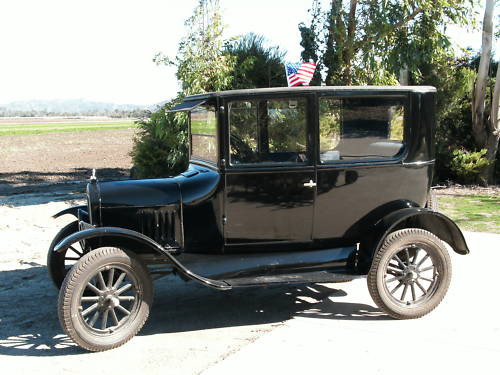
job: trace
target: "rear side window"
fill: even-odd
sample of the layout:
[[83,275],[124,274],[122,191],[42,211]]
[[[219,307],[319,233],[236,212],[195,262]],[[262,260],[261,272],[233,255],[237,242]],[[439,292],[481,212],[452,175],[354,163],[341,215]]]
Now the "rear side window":
[[404,120],[405,116],[404,98],[338,98],[322,97],[319,102],[320,118],[320,159],[322,163],[341,161],[373,159],[385,159],[394,157],[403,151]]
[[234,101],[229,103],[230,158],[231,165],[244,164],[294,164],[307,162],[307,100],[302,98]]

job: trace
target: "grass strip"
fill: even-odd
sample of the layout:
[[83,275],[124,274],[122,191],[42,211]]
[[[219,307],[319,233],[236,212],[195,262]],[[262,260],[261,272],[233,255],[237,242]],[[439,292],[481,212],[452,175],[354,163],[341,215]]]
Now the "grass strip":
[[31,123],[13,124],[7,123],[0,123],[0,130],[5,129],[17,129],[34,128],[57,127],[72,127],[95,126],[108,126],[129,125],[135,123],[132,121],[117,121],[115,122],[43,122],[39,123],[35,122]]
[[64,128],[34,129],[20,129],[10,130],[4,131],[0,130],[0,136],[13,135],[39,134],[50,133],[73,132],[92,131],[106,130],[127,129],[131,129],[137,127],[133,124],[129,124],[125,125],[115,125],[111,126],[91,127],[72,127]]
[[446,215],[453,219],[461,229],[469,231],[480,232],[500,233],[500,196],[473,195],[461,196],[446,196],[438,195],[439,205],[439,210]]

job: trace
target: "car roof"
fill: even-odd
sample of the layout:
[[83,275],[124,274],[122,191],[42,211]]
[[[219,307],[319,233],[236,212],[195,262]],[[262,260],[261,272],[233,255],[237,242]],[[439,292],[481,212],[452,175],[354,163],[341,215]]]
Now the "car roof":
[[241,96],[250,96],[266,94],[287,94],[300,93],[323,92],[335,91],[336,92],[371,92],[375,91],[380,92],[391,92],[395,93],[402,92],[412,92],[417,93],[436,92],[436,88],[431,86],[305,86],[300,87],[280,87],[266,88],[246,89],[232,90],[213,92],[188,96],[184,98],[184,101],[206,99],[214,97]]

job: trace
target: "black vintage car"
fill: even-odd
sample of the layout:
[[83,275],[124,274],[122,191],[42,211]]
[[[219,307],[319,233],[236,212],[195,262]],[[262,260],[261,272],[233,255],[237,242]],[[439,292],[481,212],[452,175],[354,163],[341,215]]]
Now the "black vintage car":
[[190,120],[190,164],[187,170],[176,177],[99,183],[94,176],[87,186],[87,205],[69,208],[55,215],[72,214],[78,219],[63,228],[53,241],[48,254],[49,272],[59,288],[59,318],[66,333],[81,347],[94,351],[110,349],[125,343],[139,331],[147,319],[153,299],[152,274],[175,273],[183,279],[221,290],[260,285],[349,281],[358,278],[367,278],[369,292],[381,310],[398,319],[418,318],[432,311],[444,297],[451,279],[451,263],[444,242],[460,255],[470,252],[460,230],[449,218],[427,207],[434,165],[435,89],[431,87],[302,87],[227,91],[191,96],[171,110],[187,112]]

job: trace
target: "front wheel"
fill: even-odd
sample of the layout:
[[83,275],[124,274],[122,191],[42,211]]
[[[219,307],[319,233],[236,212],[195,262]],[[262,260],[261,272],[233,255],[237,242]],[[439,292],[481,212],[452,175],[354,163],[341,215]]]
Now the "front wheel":
[[147,319],[153,301],[153,290],[152,281],[145,265],[133,256],[117,248],[99,248],[83,256],[68,273],[61,288],[59,296],[59,319],[63,329],[70,338],[81,347],[91,351],[102,351],[115,348],[125,343],[138,333]]
[[444,297],[448,289],[451,278],[451,261],[447,251],[442,241],[430,232],[415,228],[409,228],[396,231],[388,235],[383,244],[375,256],[367,279],[369,291],[376,305],[389,315],[398,319],[409,319],[422,317],[437,307]]

